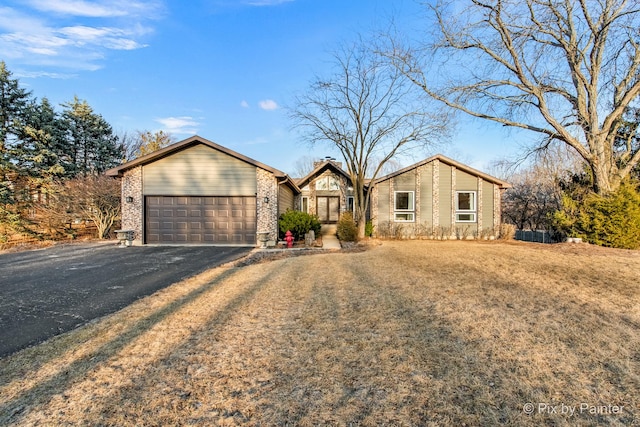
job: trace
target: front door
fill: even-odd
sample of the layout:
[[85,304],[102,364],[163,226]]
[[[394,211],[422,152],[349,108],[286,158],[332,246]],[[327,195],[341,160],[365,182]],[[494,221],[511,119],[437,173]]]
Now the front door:
[[339,197],[331,196],[316,196],[317,208],[317,214],[321,223],[328,223],[337,222],[339,218]]

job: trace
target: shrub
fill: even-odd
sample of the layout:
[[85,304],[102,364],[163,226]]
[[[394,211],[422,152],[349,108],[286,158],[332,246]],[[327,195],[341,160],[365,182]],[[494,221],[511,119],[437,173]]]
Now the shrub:
[[498,235],[499,239],[506,240],[510,240],[514,239],[516,231],[516,229],[515,225],[507,223],[501,223],[498,230]]
[[627,249],[640,249],[640,192],[638,188],[638,183],[627,182],[622,184],[618,190],[606,196],[590,193],[586,195],[580,201],[565,193],[562,202],[562,209],[556,212],[553,217],[555,225],[563,234],[572,237],[580,237],[587,242],[603,246]]
[[351,213],[346,212],[341,215],[337,225],[337,236],[339,240],[343,241],[352,242],[357,240],[358,234],[358,230],[355,222]]
[[297,211],[288,209],[285,213],[281,214],[278,222],[281,235],[284,235],[288,230],[291,231],[296,240],[303,240],[306,233],[313,229],[317,237],[320,233],[321,225],[317,217],[301,211]]
[[374,232],[374,228],[373,224],[371,220],[370,220],[366,222],[365,227],[365,236],[370,237],[372,237]]

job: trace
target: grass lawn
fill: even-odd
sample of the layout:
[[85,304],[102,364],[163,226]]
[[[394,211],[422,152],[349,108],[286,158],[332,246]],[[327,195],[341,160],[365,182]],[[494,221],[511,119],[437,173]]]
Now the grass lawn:
[[44,343],[0,360],[0,425],[282,425],[518,425],[640,425],[640,253],[569,244],[549,245],[491,242],[389,241],[363,252],[318,254],[238,267],[220,267],[173,286],[140,301],[115,314]]

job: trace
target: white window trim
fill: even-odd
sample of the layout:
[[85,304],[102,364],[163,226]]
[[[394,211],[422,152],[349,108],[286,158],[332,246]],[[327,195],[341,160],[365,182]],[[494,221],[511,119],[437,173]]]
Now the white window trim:
[[[394,210],[394,222],[412,223],[415,222],[415,191],[394,191],[394,206],[393,204]],[[396,209],[397,203],[397,193],[411,193],[412,195],[410,199],[412,205],[407,209]],[[412,219],[398,219],[396,214],[410,214]]]
[[[455,218],[456,222],[465,223],[477,223],[477,191],[456,191],[455,202],[456,211],[455,212]],[[473,204],[472,209],[467,210],[463,210],[459,209],[459,202],[458,198],[461,193],[473,193],[473,200],[472,198]],[[459,214],[472,215],[472,220],[459,220]]]

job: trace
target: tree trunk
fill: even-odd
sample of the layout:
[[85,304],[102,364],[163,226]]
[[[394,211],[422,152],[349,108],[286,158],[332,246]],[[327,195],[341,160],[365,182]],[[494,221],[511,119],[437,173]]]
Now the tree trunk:
[[357,222],[358,236],[358,240],[360,240],[364,238],[365,236],[365,230],[366,222],[363,217],[361,220]]
[[619,187],[621,182],[616,173],[617,171],[615,165],[610,165],[608,161],[599,159],[591,163],[591,167],[593,178],[594,191],[600,195],[606,195],[617,190]]

